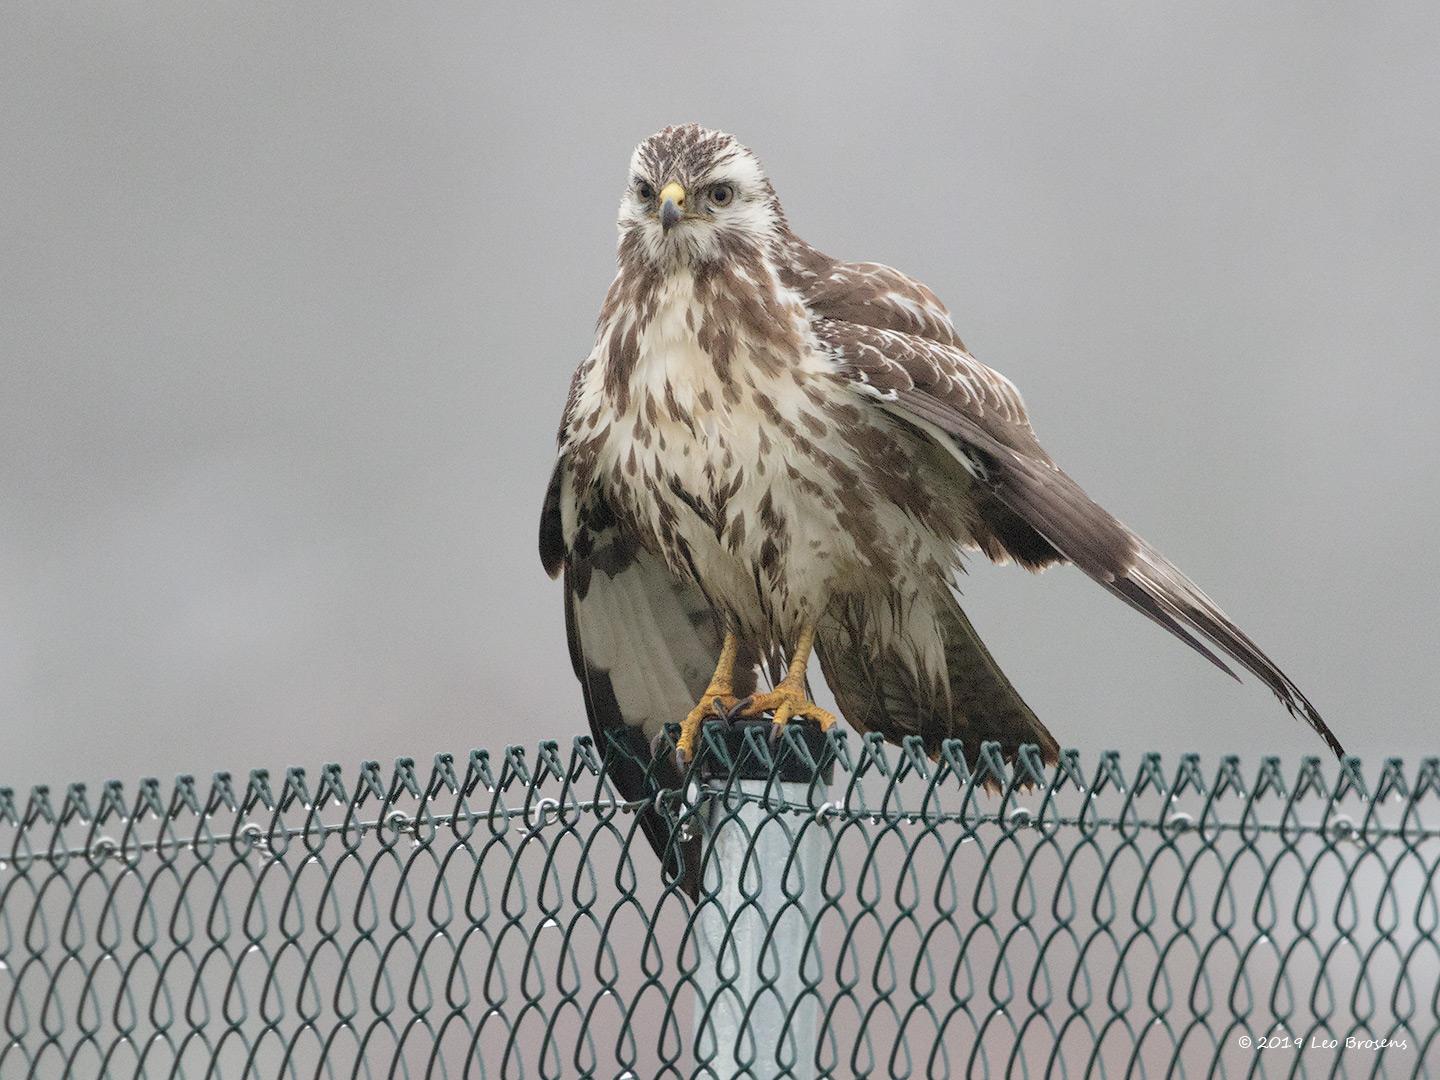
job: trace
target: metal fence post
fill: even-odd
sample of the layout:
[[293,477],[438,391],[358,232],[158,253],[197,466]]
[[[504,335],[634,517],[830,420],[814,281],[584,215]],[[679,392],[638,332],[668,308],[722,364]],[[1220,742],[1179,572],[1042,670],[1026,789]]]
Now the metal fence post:
[[[811,988],[819,981],[821,964],[816,919],[821,901],[820,877],[828,848],[828,831],[801,813],[777,809],[777,802],[804,807],[813,799],[824,800],[828,768],[815,780],[813,767],[794,751],[774,746],[779,761],[774,766],[746,748],[745,730],[766,739],[771,725],[763,720],[737,723],[722,732],[736,770],[705,777],[708,854],[696,926],[699,959],[693,1029],[697,1076],[728,1080],[735,1078],[813,1080],[820,1001]],[[822,760],[826,739],[816,728],[797,725],[790,737],[801,736],[813,762]]]

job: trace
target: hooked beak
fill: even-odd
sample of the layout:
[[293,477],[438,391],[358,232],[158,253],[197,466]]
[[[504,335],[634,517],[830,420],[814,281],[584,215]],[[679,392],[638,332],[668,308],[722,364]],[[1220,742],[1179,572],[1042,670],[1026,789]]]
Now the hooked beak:
[[662,188],[658,196],[660,220],[663,232],[667,232],[682,219],[686,195],[685,189],[677,182],[671,181]]

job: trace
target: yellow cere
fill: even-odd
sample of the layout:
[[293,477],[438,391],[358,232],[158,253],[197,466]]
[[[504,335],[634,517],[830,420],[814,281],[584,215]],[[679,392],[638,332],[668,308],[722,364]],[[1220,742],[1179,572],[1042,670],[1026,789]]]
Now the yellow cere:
[[658,200],[661,206],[668,200],[674,201],[677,206],[684,207],[686,191],[678,182],[672,181],[664,186],[659,193]]

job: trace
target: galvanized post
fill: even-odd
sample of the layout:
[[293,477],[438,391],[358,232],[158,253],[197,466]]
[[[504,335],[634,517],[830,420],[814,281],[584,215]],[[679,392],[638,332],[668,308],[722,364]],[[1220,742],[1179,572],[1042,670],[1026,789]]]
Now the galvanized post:
[[[697,1076],[728,1080],[732,1078],[814,1080],[820,1002],[812,989],[822,971],[816,920],[821,900],[820,880],[828,847],[828,832],[807,813],[777,810],[780,801],[795,808],[824,802],[826,772],[815,782],[814,769],[793,752],[780,753],[777,771],[745,750],[745,729],[768,737],[769,721],[738,722],[724,732],[731,758],[738,763],[733,774],[706,776],[708,853],[700,906],[695,922],[699,958],[693,1031]],[[825,740],[815,728],[805,728],[802,735],[813,761],[821,761]]]

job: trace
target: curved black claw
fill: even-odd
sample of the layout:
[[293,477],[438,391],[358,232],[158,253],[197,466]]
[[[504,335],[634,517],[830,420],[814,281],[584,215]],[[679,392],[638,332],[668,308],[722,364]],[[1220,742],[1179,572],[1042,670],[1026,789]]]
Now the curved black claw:
[[[671,744],[669,743],[670,733],[663,728],[649,742],[652,759],[659,758]],[[682,774],[685,772],[688,756],[679,746],[673,746],[670,755],[672,761]]]
[[725,721],[728,725],[732,725],[743,716],[744,710],[749,707],[754,698],[754,694],[738,701],[728,710],[723,709],[718,700],[714,704],[717,717]]

